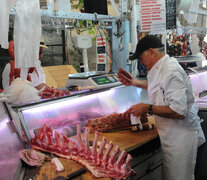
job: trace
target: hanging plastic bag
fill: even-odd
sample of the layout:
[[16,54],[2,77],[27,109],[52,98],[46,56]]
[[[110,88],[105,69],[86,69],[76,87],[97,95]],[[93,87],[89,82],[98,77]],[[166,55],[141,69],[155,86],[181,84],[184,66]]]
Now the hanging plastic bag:
[[15,68],[19,68],[24,67],[28,68],[31,67],[35,67],[36,65],[35,60],[36,62],[39,58],[39,47],[41,35],[41,20],[40,7],[39,0],[18,0],[16,4],[16,10],[14,28],[14,38],[15,60]]
[[69,0],[46,0],[47,2],[47,4],[48,10],[52,10],[53,11],[54,9],[54,5],[55,7],[55,9],[59,11],[71,12],[71,5]]
[[1,47],[7,49],[8,47],[8,36],[9,20],[9,14],[11,10],[14,6],[16,2],[16,0],[1,0],[0,13],[0,42]]

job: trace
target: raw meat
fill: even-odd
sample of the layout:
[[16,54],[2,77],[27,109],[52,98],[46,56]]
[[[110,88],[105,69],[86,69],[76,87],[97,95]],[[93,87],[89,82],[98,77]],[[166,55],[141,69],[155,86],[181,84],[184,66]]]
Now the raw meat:
[[35,137],[31,140],[30,144],[33,149],[39,150],[52,153],[65,158],[74,160],[80,163],[86,167],[94,176],[99,178],[102,177],[106,177],[120,179],[126,179],[128,176],[136,174],[130,167],[132,161],[132,157],[129,153],[128,155],[124,149],[118,157],[118,154],[120,150],[117,145],[111,154],[111,152],[114,145],[111,141],[105,151],[105,147],[107,140],[104,136],[99,149],[97,151],[97,146],[98,138],[100,134],[96,131],[95,134],[92,150],[89,147],[89,142],[88,140],[90,128],[86,126],[84,138],[84,143],[81,137],[80,125],[77,126],[77,141],[73,141],[68,138],[64,135],[57,132],[53,133],[55,134],[54,139],[52,139],[53,129],[45,125],[41,128],[37,129]]
[[86,125],[86,127],[90,127],[91,129],[91,133],[96,132],[94,131],[102,132],[117,129],[127,128],[127,127],[131,126],[130,115],[131,114],[125,113],[114,113],[107,116],[102,117],[89,120]]
[[[92,133],[96,131],[101,132],[105,132],[113,130],[130,129],[132,126],[130,118],[130,115],[127,111],[123,113],[114,113],[106,116],[93,119],[89,120],[86,124],[86,127],[90,127],[91,129],[91,133]],[[140,119],[141,124],[142,122],[143,128],[138,130],[142,130],[153,129],[154,127],[153,125],[152,128],[148,128],[148,125],[145,125],[143,124],[148,122],[148,120],[147,115],[142,115],[140,118]]]
[[40,95],[41,99],[51,99],[59,97],[68,96],[66,95],[71,95],[72,93],[66,89],[62,89],[62,90],[55,88],[47,86],[43,91],[39,92],[39,97]]
[[21,151],[20,152],[19,154],[21,159],[26,163],[31,166],[35,166],[38,167],[42,166],[43,163],[46,159],[47,158],[45,154],[39,152],[34,150],[25,149]]

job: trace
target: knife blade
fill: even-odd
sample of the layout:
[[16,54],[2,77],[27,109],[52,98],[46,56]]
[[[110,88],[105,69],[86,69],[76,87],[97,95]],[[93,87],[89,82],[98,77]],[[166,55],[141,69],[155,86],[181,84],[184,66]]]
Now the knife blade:
[[73,172],[68,174],[67,176],[68,178],[66,179],[70,180],[85,173],[86,172],[86,168],[84,167],[81,168]]

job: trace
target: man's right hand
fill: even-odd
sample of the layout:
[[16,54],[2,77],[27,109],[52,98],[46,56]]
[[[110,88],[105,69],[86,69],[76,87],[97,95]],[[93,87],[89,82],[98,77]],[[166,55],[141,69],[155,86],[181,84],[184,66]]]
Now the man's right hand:
[[132,84],[133,78],[128,72],[121,68],[120,67],[118,74],[117,72],[118,76],[118,77],[122,83],[123,84],[127,86],[134,85]]
[[128,72],[121,68],[120,67],[118,74],[117,72],[118,76],[118,77],[122,83],[123,84],[127,86],[134,86],[139,87],[145,89],[147,89],[148,82],[145,80],[140,80],[136,79],[129,74]]

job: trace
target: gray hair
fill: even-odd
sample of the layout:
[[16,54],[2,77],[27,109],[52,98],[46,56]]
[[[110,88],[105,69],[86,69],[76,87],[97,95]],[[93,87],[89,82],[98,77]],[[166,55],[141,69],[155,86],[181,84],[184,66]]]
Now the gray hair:
[[156,48],[159,53],[165,53],[165,48],[163,47],[159,47],[161,48]]

